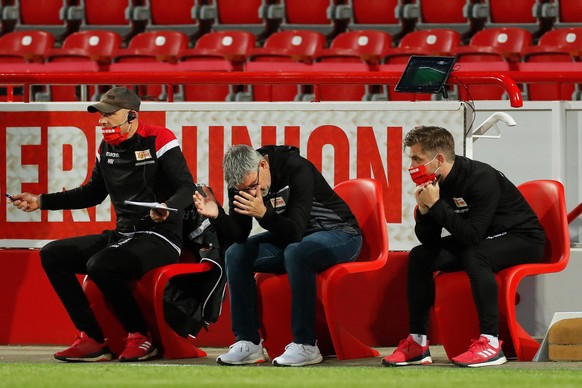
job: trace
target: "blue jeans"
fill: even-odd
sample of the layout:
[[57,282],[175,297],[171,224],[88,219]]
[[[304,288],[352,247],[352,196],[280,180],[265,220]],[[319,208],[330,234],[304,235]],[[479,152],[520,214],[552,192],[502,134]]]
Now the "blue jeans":
[[245,340],[257,343],[260,339],[259,330],[260,323],[257,308],[257,290],[254,276],[255,272],[288,274],[291,291],[293,343],[315,345],[316,287],[316,274],[336,264],[354,261],[359,255],[362,244],[362,237],[341,231],[321,231],[306,236],[299,242],[285,246],[278,244],[270,231],[251,236],[246,242],[231,245],[226,252],[226,268],[230,297],[232,328],[237,341]]

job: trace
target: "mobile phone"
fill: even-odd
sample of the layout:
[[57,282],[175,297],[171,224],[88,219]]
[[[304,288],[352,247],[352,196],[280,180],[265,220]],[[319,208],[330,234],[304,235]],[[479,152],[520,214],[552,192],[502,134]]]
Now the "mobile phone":
[[16,200],[10,195],[11,194],[6,193],[5,192],[5,196],[13,202]]

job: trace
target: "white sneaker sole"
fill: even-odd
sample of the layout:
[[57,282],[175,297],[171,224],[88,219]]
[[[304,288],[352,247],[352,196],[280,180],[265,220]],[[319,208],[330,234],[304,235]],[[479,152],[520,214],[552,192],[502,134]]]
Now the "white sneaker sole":
[[224,360],[220,357],[224,357],[223,356],[219,356],[216,360],[218,364],[228,366],[248,365],[264,363],[266,361],[263,355],[256,354],[254,355],[249,356],[243,360],[237,361]]
[[132,359],[120,358],[119,359],[120,362],[129,362],[144,361],[152,358],[158,355],[158,351],[157,348],[154,348],[153,351],[141,357],[133,358]]
[[397,363],[388,362],[384,360],[382,360],[382,364],[385,366],[392,367],[400,366],[421,365],[429,365],[433,363],[431,356],[428,356],[420,360],[404,362],[395,362]]
[[498,359],[481,363],[475,364],[469,364],[453,363],[456,365],[460,367],[464,367],[475,368],[489,366],[497,366],[505,364],[507,360],[505,356],[503,356],[499,358]]
[[288,363],[282,362],[276,358],[273,361],[273,365],[275,366],[290,367],[298,367],[317,364],[323,362],[323,357],[320,355],[314,359],[305,361],[300,363]]
[[112,359],[112,355],[110,354],[101,354],[101,355],[94,357],[85,357],[81,358],[67,357],[60,357],[55,355],[54,358],[60,361],[71,362],[102,362],[111,361]]

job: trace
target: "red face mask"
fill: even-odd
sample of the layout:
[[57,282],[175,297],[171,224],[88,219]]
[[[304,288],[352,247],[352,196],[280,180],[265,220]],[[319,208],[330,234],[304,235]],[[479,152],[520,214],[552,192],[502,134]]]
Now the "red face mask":
[[435,157],[430,161],[423,165],[418,166],[409,168],[408,170],[413,181],[417,186],[429,182],[434,182],[437,177],[437,172],[440,168],[440,167],[436,169],[433,173],[428,173],[426,167],[429,164],[435,160],[436,154]]
[[123,135],[120,126],[115,126],[117,127],[107,128],[102,128],[102,134],[106,142],[112,145],[117,145],[126,140],[129,132],[124,133]]

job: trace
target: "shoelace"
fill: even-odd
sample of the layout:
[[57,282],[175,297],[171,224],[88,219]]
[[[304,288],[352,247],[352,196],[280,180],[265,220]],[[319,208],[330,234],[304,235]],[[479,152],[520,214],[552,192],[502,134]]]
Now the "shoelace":
[[233,349],[237,350],[241,352],[244,351],[248,351],[250,348],[250,341],[239,341],[229,347],[229,349]]
[[471,339],[472,343],[470,346],[469,350],[472,352],[477,352],[483,350],[487,348],[489,344],[489,341],[485,338],[481,338],[477,339]]
[[138,346],[142,344],[144,342],[148,340],[147,338],[142,336],[137,335],[135,336],[128,336],[126,339],[126,346]]
[[410,342],[406,339],[404,339],[400,341],[397,347],[397,349],[402,349],[400,350],[406,349],[407,351],[410,347]]

